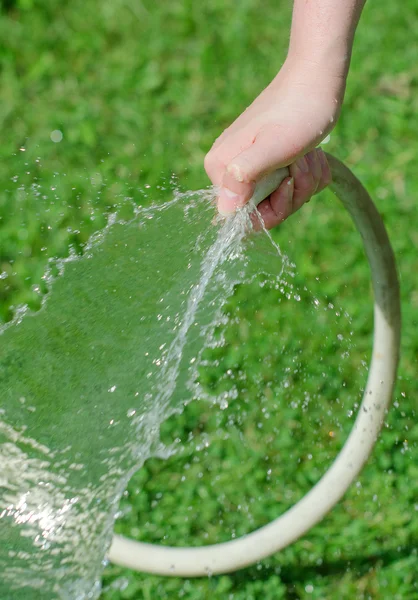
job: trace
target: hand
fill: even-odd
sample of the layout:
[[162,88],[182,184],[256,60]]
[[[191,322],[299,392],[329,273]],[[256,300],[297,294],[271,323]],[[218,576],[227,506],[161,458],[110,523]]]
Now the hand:
[[[218,210],[223,214],[230,213],[247,202],[252,196],[256,182],[264,175],[280,167],[292,164],[291,171],[293,182],[288,179],[259,208],[267,227],[271,228],[281,222],[330,182],[330,173],[323,151],[312,151],[334,126],[338,116],[345,88],[345,78],[332,76],[318,65],[305,60],[288,60],[274,80],[253,103],[216,141],[205,159],[205,168],[213,184],[219,187]],[[306,172],[306,162],[309,168]]]
[[[331,172],[324,153],[321,149],[316,149],[297,159],[289,168],[290,174],[281,184],[278,189],[258,205],[258,210],[266,228],[270,229],[278,225],[294,213],[315,194],[324,189],[331,181]],[[253,218],[253,225],[256,230],[260,228],[259,218]]]

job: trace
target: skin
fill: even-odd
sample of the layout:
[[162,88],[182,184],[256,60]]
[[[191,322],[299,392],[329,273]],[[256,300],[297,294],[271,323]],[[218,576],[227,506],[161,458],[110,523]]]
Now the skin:
[[223,216],[232,213],[251,199],[257,181],[264,175],[280,167],[290,166],[290,177],[283,181],[278,189],[258,206],[266,228],[275,227],[295,212],[316,193],[325,188],[331,181],[330,170],[323,151],[316,148],[336,124],[343,101],[355,30],[366,0],[295,0],[288,56],[277,76],[255,100],[218,138],[205,158],[205,169],[212,183],[219,187],[218,210]]

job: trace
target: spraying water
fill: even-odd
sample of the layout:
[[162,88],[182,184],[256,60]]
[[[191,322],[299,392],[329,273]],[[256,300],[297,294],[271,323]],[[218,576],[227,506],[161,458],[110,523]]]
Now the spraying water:
[[[172,451],[159,441],[160,424],[195,398],[211,397],[211,401],[225,402],[225,395],[209,394],[198,380],[205,349],[219,343],[213,334],[224,318],[222,308],[238,285],[252,280],[264,272],[277,289],[285,290],[291,267],[267,232],[248,236],[251,227],[248,211],[243,210],[223,224],[212,224],[214,212],[208,192],[177,195],[174,200],[160,206],[136,209],[135,218],[124,222],[113,215],[105,229],[88,243],[82,258],[74,256],[53,263],[46,276],[50,290],[37,314],[20,308],[12,322],[1,330],[0,366],[2,399],[0,422],[1,455],[0,566],[4,576],[0,589],[2,598],[96,598],[100,591],[100,577],[120,497],[130,477],[151,456],[168,457]],[[229,395],[237,394],[232,384]],[[52,278],[53,267],[60,273]]]

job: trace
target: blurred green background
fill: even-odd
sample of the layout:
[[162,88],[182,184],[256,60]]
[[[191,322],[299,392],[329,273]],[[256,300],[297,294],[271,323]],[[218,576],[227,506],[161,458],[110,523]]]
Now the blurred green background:
[[[105,224],[105,215],[129,197],[140,203],[171,198],[173,188],[198,189],[208,185],[202,161],[213,140],[254,98],[273,77],[285,58],[292,2],[244,0],[171,1],[131,0],[74,1],[3,0],[0,4],[0,319],[10,320],[14,307],[25,302],[35,310],[44,291],[42,277],[48,258],[67,255],[70,248],[80,253],[87,238]],[[166,462],[151,460],[132,480],[123,500],[117,530],[139,539],[172,544],[207,543],[245,533],[277,516],[316,481],[344,441],[352,423],[347,408],[356,405],[371,342],[372,318],[368,271],[357,234],[332,196],[326,191],[273,234],[297,264],[295,283],[349,313],[336,331],[354,332],[348,359],[341,360],[332,337],[323,336],[324,322],[313,317],[310,303],[274,305],[274,290],[255,290],[243,305],[239,289],[230,304],[230,312],[240,308],[244,325],[230,327],[227,359],[234,366],[241,364],[254,377],[243,395],[224,412],[196,403],[164,425],[162,438],[182,440],[186,448]],[[327,148],[351,166],[373,196],[388,228],[398,260],[402,290],[404,328],[400,374],[394,403],[371,461],[340,505],[302,540],[271,559],[236,574],[188,581],[143,575],[108,566],[104,575],[102,600],[172,598],[201,599],[413,599],[417,597],[418,488],[416,402],[417,391],[418,227],[416,200],[418,189],[418,68],[415,42],[418,32],[418,6],[414,0],[401,3],[368,3],[358,30],[343,114]],[[293,363],[299,345],[309,347],[310,359],[303,364],[303,394],[321,399],[303,410],[291,409],[281,386],[282,404],[267,383]],[[330,432],[322,417],[331,409],[336,429]],[[289,459],[295,447],[304,458],[296,469]],[[286,351],[282,356],[274,334],[279,326]],[[342,384],[348,399],[334,404]],[[216,370],[207,374],[207,385],[216,385]],[[276,428],[273,411],[279,410],[283,427]],[[54,143],[50,133],[60,130],[63,140]]]

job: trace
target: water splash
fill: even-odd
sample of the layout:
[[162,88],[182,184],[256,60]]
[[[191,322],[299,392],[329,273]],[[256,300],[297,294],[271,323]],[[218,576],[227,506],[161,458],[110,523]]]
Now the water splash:
[[278,290],[284,290],[291,267],[267,232],[251,235],[249,213],[244,209],[224,223],[212,224],[214,213],[209,192],[178,194],[172,201],[160,206],[136,209],[134,218],[126,222],[112,216],[106,228],[90,240],[82,258],[74,255],[51,264],[45,277],[49,290],[37,314],[20,307],[13,321],[1,330],[0,371],[3,407],[0,417],[1,463],[1,532],[0,565],[4,575],[0,589],[2,597],[31,598],[85,599],[97,597],[105,552],[109,544],[118,503],[129,478],[151,456],[169,457],[172,450],[161,443],[159,436],[160,424],[194,399],[208,397],[225,405],[225,396],[213,397],[198,380],[205,349],[217,344],[215,332],[224,319],[223,308],[236,287],[266,273]]

